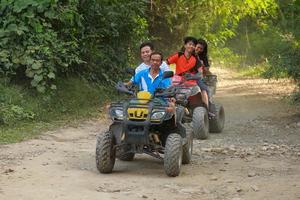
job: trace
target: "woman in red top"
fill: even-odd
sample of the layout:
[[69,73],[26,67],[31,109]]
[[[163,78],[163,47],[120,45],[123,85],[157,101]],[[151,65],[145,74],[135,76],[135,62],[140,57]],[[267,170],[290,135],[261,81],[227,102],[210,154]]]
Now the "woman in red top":
[[[167,64],[176,64],[175,74],[180,76],[187,72],[192,73],[196,73],[198,72],[203,73],[203,70],[201,66],[201,62],[199,62],[199,59],[197,59],[194,53],[195,51],[195,47],[197,43],[197,39],[193,37],[186,37],[184,40],[184,47],[182,52],[178,52],[174,54],[167,58]],[[205,104],[209,115],[210,115],[209,108],[208,95],[206,90],[201,90],[202,100]]]

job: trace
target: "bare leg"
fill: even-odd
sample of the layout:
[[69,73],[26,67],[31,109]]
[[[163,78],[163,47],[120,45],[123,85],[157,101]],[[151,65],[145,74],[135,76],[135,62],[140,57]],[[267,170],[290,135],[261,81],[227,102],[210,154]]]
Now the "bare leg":
[[202,101],[203,101],[207,108],[208,110],[209,108],[209,104],[208,100],[209,102],[208,97],[207,91],[203,90],[201,92],[202,97]]
[[207,92],[208,91],[202,90],[201,94],[202,96],[202,100],[204,103],[207,109],[207,110],[209,117],[213,117],[216,115],[214,113],[210,112],[209,107],[209,100]]

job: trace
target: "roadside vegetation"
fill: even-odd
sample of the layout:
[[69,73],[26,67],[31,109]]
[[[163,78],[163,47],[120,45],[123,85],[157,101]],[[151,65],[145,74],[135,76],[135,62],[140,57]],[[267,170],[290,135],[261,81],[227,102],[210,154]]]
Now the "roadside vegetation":
[[[147,40],[152,40],[158,50],[162,51],[166,56],[180,49],[183,37],[189,35],[208,40],[210,57],[215,66],[220,65],[237,69],[243,76],[261,76],[267,78],[290,78],[300,85],[300,0],[216,0],[164,1],[88,0],[1,0],[0,6],[0,143],[6,143],[15,142],[34,137],[42,130],[46,130],[76,120],[99,116],[101,105],[109,99],[114,98],[113,86],[115,82],[124,78],[124,69],[129,66],[136,66],[139,61],[138,47],[141,42]],[[300,102],[300,93],[298,89],[293,96],[294,102]]]
[[0,143],[6,143],[15,142],[34,137],[43,130],[47,130],[67,124],[76,124],[81,121],[88,118],[101,118],[100,113],[103,111],[101,105],[105,104],[108,100],[114,98],[114,93],[112,93],[110,88],[105,88],[104,86],[88,83],[90,82],[77,78],[71,77],[65,80],[61,79],[57,85],[57,92],[52,96],[47,96],[38,94],[33,90],[28,89],[15,85],[8,86],[4,84],[0,86],[0,100],[1,108],[0,117],[1,121],[0,132]]

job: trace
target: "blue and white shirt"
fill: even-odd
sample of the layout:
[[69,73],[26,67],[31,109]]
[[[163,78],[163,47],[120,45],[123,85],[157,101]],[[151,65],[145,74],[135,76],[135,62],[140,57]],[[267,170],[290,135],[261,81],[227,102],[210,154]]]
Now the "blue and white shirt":
[[[135,72],[136,74],[141,71],[147,69],[148,69],[152,66],[148,65],[144,64],[146,63],[141,63],[135,70]],[[170,67],[167,65],[165,61],[163,61],[160,67],[160,68],[163,72],[166,71],[171,71]]]
[[145,69],[137,73],[133,78],[133,84],[140,85],[140,90],[143,91],[147,91],[151,93],[153,95],[157,87],[158,88],[166,88],[170,86],[171,84],[171,82],[169,78],[165,79],[162,79],[163,72],[160,68],[159,74],[154,78],[153,79],[150,73],[150,67],[149,69]]
[[[141,71],[146,70],[144,69],[148,69],[152,66],[148,65],[144,64],[146,63],[141,63],[135,70],[135,74],[137,74]],[[165,61],[163,61],[160,67],[160,70],[161,68],[162,72],[167,71],[171,71],[170,67],[168,65]],[[132,83],[133,81],[133,76],[131,79]]]

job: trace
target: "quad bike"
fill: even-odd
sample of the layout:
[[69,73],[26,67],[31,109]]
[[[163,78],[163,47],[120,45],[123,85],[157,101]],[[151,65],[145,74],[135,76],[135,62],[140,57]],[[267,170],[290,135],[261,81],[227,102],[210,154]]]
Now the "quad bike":
[[[130,161],[134,159],[135,154],[140,154],[144,153],[164,161],[164,168],[167,175],[174,177],[179,175],[182,164],[186,164],[190,163],[192,154],[193,136],[191,132],[187,132],[182,123],[185,114],[183,105],[174,106],[173,112],[168,112],[166,108],[170,108],[168,102],[162,98],[170,95],[170,93],[166,94],[163,89],[158,89],[153,96],[149,92],[141,91],[136,93],[126,87],[122,82],[117,83],[117,91],[130,94],[131,98],[110,104],[109,113],[112,120],[109,130],[97,136],[96,153],[96,164],[100,173],[112,173],[116,158],[125,161]],[[164,72],[163,78],[169,78],[173,76],[173,72]]]
[[187,75],[178,77],[173,80],[173,85],[168,89],[171,93],[175,94],[174,98],[175,98],[177,104],[185,107],[185,113],[184,122],[191,123],[194,137],[198,139],[207,139],[209,136],[209,132],[216,133],[221,133],[224,127],[225,117],[224,107],[220,104],[213,102],[212,97],[216,90],[217,75],[211,75],[206,77],[205,81],[208,86],[210,99],[209,98],[210,109],[214,114],[215,116],[209,118],[207,110],[202,100],[201,91],[195,80],[202,78],[196,74],[185,74]]

